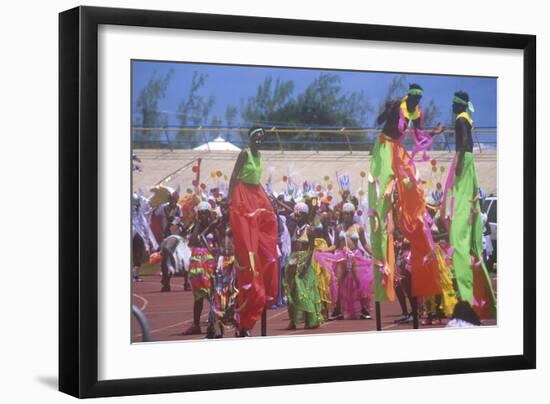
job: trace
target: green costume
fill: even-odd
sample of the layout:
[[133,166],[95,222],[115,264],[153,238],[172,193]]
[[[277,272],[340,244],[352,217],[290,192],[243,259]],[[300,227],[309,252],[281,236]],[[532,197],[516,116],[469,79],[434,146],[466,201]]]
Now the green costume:
[[[445,195],[445,205],[449,213],[450,223],[450,244],[453,249],[452,256],[452,266],[456,281],[460,299],[469,302],[481,318],[496,318],[496,300],[491,280],[484,262],[482,252],[483,222],[480,207],[478,182],[473,153],[466,151],[459,151],[464,154],[462,170],[459,176],[455,176],[455,161],[453,161],[449,175],[448,185],[452,184],[451,196]],[[457,120],[463,118],[467,120],[470,130],[473,122],[467,113],[463,112],[457,116]],[[475,262],[472,266],[472,255]]]
[[295,266],[295,271],[285,271],[284,287],[288,302],[288,311],[290,320],[295,324],[305,321],[307,327],[314,328],[319,326],[323,320],[321,309],[321,301],[318,290],[316,276],[314,268],[310,262],[308,267],[302,276],[302,272],[309,256],[309,251],[296,251],[291,253],[289,264]]

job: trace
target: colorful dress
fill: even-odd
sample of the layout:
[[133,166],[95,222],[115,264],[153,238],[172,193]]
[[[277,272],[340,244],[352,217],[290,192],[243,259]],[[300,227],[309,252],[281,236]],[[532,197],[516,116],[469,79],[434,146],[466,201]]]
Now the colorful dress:
[[[397,125],[398,138],[393,138],[383,133],[377,139],[372,152],[368,189],[371,247],[373,252],[375,291],[375,301],[394,300],[395,294],[393,287],[394,281],[395,264],[393,236],[394,220],[392,209],[391,195],[396,187],[398,195],[398,225],[401,233],[410,241],[411,253],[412,295],[418,297],[435,295],[441,293],[440,273],[438,262],[434,252],[434,245],[430,230],[427,224],[424,192],[413,159],[416,154],[427,149],[431,143],[431,137],[417,127],[422,127],[422,113],[418,106],[412,114],[407,109],[405,96],[398,108],[399,117],[395,121]],[[407,129],[417,144],[411,157],[401,142]],[[424,152],[423,161],[427,158]],[[410,126],[416,122],[415,127]]]
[[193,296],[195,301],[206,297],[210,297],[212,286],[212,281],[216,265],[216,261],[214,257],[206,247],[192,247],[191,252],[189,275],[189,279],[192,289]]
[[[286,270],[285,275],[284,285],[287,298],[289,319],[295,324],[305,322],[307,327],[312,328],[318,327],[322,323],[323,319],[321,308],[321,300],[319,294],[316,275],[312,263],[308,261],[310,253],[307,249],[302,251],[293,251],[290,256],[288,265],[295,267],[294,271]],[[309,226],[307,224],[305,227],[297,228],[293,240],[308,243],[308,238],[307,231]]]
[[328,309],[333,302],[331,295],[331,284],[336,281],[332,270],[322,265],[317,257],[317,253],[326,253],[329,247],[325,239],[323,238],[315,238],[314,243],[314,252],[312,260],[312,263],[316,277],[319,296],[321,303],[323,313],[328,313]]
[[[339,300],[342,313],[346,319],[350,319],[357,318],[360,313],[363,306],[367,307],[373,292],[373,274],[372,261],[364,255],[362,251],[356,246],[359,241],[358,225],[354,224],[345,233],[345,247],[341,249],[337,249],[334,253],[324,252],[319,252],[315,254],[316,260],[332,274],[330,288],[332,300],[335,302]],[[343,264],[346,272],[341,283],[338,288],[336,277],[337,267]],[[358,279],[356,279],[352,272],[355,265]]]
[[210,297],[210,308],[208,321],[210,334],[215,337],[219,337],[223,336],[223,327],[236,324],[236,314],[235,310],[238,293],[236,286],[236,280],[233,256],[226,256],[220,255],[217,260],[217,264],[213,279],[212,291]]
[[246,160],[239,174],[231,195],[230,222],[232,227],[237,271],[238,305],[239,325],[242,330],[251,330],[267,305],[271,305],[277,296],[278,284],[277,239],[278,233],[277,220],[271,204],[260,182],[263,166],[260,153],[255,156],[247,149]]
[[[460,299],[469,302],[480,318],[496,318],[496,300],[491,281],[483,259],[482,241],[483,235],[483,226],[480,208],[478,182],[473,153],[469,151],[462,151],[464,158],[462,170],[460,176],[455,177],[456,156],[452,161],[445,187],[443,206],[443,215],[449,222],[450,243],[452,248],[452,267],[456,280]],[[456,120],[465,119],[469,136],[474,123],[466,111],[456,116]]]

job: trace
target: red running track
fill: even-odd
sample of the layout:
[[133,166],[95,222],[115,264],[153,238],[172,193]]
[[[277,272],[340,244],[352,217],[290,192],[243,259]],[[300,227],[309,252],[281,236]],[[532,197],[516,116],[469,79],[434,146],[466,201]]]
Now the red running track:
[[[143,276],[144,282],[133,283],[132,303],[142,310],[148,320],[152,339],[154,341],[166,341],[200,339],[205,338],[208,303],[205,302],[201,319],[202,335],[185,335],[181,334],[192,324],[192,310],[193,300],[191,291],[183,291],[183,277],[172,278],[172,292],[161,293],[160,277],[157,275]],[[376,331],[376,321],[374,317],[374,306],[371,311],[372,320],[349,320],[327,321],[318,329],[310,330],[304,330],[302,324],[297,330],[289,331],[285,329],[288,324],[288,318],[286,307],[267,310],[267,336],[284,336],[302,334],[313,334]],[[396,330],[412,330],[412,322],[404,324],[395,324],[394,321],[402,314],[397,300],[396,302],[381,302],[381,322],[383,331]],[[132,321],[132,342],[141,342],[141,329],[134,317]],[[260,321],[252,331],[252,336],[261,336]],[[440,328],[446,324],[445,318],[442,325],[419,326],[420,330],[424,328]],[[226,328],[226,337],[234,338],[234,331]],[[483,325],[495,325],[497,321],[484,321]]]

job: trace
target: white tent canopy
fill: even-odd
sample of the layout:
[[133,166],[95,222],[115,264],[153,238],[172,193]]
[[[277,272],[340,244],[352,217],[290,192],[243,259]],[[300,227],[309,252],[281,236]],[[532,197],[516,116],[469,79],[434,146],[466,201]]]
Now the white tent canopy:
[[193,150],[204,151],[240,151],[241,149],[229,142],[225,140],[222,136],[218,136],[218,137],[211,141],[194,148]]

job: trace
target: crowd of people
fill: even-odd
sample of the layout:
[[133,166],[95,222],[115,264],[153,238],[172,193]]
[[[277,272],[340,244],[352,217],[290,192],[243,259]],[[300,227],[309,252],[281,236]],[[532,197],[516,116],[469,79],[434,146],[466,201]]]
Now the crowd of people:
[[[270,183],[262,184],[263,163],[260,149],[266,135],[262,128],[249,129],[249,146],[239,154],[231,177],[209,188],[200,182],[200,160],[192,167],[197,177],[184,196],[169,187],[158,186],[152,189],[153,197],[133,193],[133,280],[140,282],[140,265],[149,257],[150,264],[161,263],[161,292],[170,292],[173,275],[184,276],[184,289],[193,293],[193,322],[184,334],[202,334],[201,319],[205,299],[209,302],[207,338],[221,338],[228,327],[233,327],[237,336],[249,336],[265,309],[286,306],[289,319],[287,330],[318,328],[323,322],[346,319],[370,320],[373,303],[398,299],[403,314],[396,322],[412,322],[413,308],[418,307],[424,324],[441,323],[442,318],[465,312],[476,318],[468,323],[479,324],[479,318],[496,318],[496,299],[485,263],[487,257],[483,242],[483,217],[473,155],[471,104],[467,93],[457,92],[454,96],[456,151],[445,186],[438,183],[427,199],[424,188],[426,182],[419,177],[415,162],[430,162],[427,152],[434,137],[444,130],[439,125],[431,132],[424,132],[420,105],[423,89],[414,83],[402,99],[388,102],[377,122],[383,129],[374,146],[369,174],[359,173],[367,182],[367,188],[351,193],[348,174],[337,174],[337,190],[325,177],[316,182],[304,182],[300,188],[285,176],[286,189],[275,193]],[[408,130],[417,145],[410,155],[400,141]],[[210,174],[221,179],[220,172]]]

